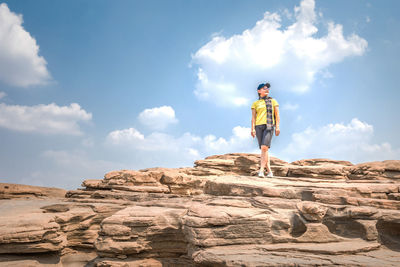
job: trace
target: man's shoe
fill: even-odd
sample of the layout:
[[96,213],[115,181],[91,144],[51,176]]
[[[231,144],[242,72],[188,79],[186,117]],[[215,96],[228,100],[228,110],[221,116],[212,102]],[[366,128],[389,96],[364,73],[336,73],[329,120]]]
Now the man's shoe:
[[264,177],[264,173],[265,172],[261,171],[258,173],[258,177],[260,177],[264,178],[265,176]]
[[272,172],[270,171],[267,175],[267,177],[271,177],[270,178],[274,177]]

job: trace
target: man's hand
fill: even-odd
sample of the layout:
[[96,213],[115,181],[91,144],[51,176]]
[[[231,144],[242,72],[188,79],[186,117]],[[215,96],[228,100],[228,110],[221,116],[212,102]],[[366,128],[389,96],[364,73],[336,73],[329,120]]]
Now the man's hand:
[[256,134],[255,130],[251,130],[251,135],[253,138],[257,135]]
[[276,127],[275,131],[275,135],[278,136],[279,136],[280,132],[280,128],[278,127]]

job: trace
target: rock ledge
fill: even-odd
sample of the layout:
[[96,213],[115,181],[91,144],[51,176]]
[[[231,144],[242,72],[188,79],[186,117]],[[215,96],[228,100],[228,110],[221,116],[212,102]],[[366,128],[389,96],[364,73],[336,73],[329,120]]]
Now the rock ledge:
[[105,174],[103,179],[83,181],[81,189],[67,191],[60,189],[8,184],[0,184],[0,266],[242,266],[306,266],[315,265],[330,266],[334,265],[365,266],[398,266],[400,259],[400,161],[394,160],[366,163],[354,165],[350,162],[325,159],[307,159],[290,163],[274,158],[270,159],[275,178],[256,178],[259,156],[252,154],[234,153],[223,155],[217,155],[196,161],[193,168],[153,168],[142,170],[120,170]]

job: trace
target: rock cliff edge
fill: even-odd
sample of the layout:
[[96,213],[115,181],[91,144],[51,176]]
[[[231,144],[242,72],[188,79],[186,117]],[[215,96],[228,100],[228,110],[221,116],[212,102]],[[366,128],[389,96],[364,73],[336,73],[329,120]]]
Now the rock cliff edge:
[[353,165],[349,162],[324,159],[308,159],[290,163],[274,158],[270,159],[275,178],[257,178],[259,155],[234,153],[209,157],[196,161],[193,168],[155,168],[140,170],[120,170],[107,173],[103,179],[83,181],[81,189],[67,191],[60,189],[8,184],[0,184],[0,266],[251,266],[345,266],[398,266],[400,259],[400,160],[391,160]]

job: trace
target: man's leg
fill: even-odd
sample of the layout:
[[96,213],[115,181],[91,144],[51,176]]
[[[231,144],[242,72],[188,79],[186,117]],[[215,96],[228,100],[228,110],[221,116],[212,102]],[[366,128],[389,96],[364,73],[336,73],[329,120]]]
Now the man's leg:
[[264,171],[264,169],[267,163],[268,157],[268,147],[264,145],[262,145],[261,148],[261,156],[260,171]]
[[265,139],[266,148],[265,157],[267,173],[268,173],[267,176],[269,177],[273,177],[272,171],[270,165],[269,149],[270,147],[273,134],[273,130],[268,130],[266,134]]
[[268,173],[272,172],[271,171],[270,164],[269,149],[267,146],[266,157],[265,155],[266,159],[266,168]]

